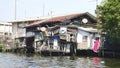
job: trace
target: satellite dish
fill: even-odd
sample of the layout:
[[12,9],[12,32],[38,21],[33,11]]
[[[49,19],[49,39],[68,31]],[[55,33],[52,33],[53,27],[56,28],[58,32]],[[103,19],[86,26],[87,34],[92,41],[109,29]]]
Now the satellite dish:
[[45,27],[41,27],[40,29],[42,32],[46,31],[46,28]]
[[83,18],[82,21],[84,23],[88,23],[88,19],[87,18]]

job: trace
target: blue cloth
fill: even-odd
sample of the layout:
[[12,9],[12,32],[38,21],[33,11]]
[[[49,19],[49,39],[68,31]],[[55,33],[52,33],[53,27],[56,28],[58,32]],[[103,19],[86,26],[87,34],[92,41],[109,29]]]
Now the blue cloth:
[[54,39],[60,40],[58,39],[60,39],[59,36],[49,36],[49,38]]

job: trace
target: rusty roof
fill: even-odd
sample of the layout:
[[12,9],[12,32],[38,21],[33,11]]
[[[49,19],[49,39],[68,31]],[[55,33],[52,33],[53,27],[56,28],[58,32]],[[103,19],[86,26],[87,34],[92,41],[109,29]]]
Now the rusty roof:
[[58,22],[60,22],[67,19],[71,19],[76,17],[87,13],[89,15],[91,15],[87,12],[85,13],[72,14],[63,16],[53,17],[40,21],[34,22],[26,26],[27,27],[37,26],[37,25],[45,23]]

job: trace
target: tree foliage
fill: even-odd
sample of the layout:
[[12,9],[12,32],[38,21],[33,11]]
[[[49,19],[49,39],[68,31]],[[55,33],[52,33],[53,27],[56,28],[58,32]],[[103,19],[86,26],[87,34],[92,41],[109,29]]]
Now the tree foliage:
[[99,11],[98,15],[98,19],[103,23],[101,25],[103,26],[101,28],[103,32],[106,32],[109,37],[109,40],[111,44],[115,44],[120,45],[120,0],[105,0],[101,3],[102,4],[98,6],[97,9]]

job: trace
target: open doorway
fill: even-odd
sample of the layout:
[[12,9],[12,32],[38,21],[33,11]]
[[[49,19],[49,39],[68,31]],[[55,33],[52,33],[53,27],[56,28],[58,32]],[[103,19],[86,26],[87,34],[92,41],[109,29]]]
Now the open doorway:
[[34,51],[34,36],[30,37],[27,37],[26,39],[26,43],[27,53],[34,53],[35,49]]

